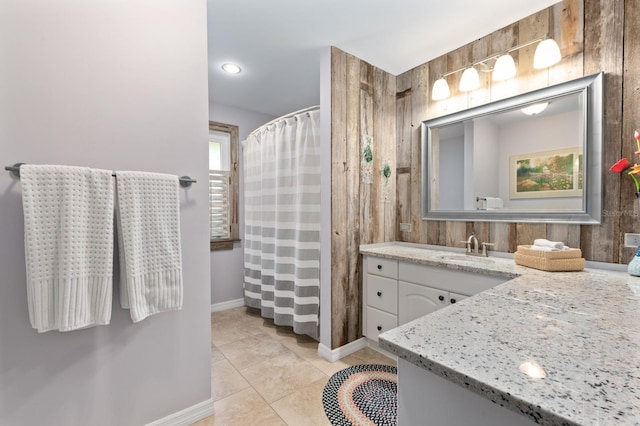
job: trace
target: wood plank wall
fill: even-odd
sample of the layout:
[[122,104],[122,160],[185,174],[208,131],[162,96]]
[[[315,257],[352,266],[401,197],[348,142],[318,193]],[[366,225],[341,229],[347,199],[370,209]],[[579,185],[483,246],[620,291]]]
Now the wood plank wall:
[[[396,126],[396,80],[394,76],[336,48],[332,48],[332,109],[331,113],[332,131],[332,282],[332,348],[338,347],[355,340],[361,336],[361,266],[359,251],[360,244],[396,240],[396,178],[395,174],[396,154],[395,138]],[[387,164],[392,176],[385,178],[382,172]],[[366,147],[370,147],[371,156],[363,155]]]
[[[623,232],[640,232],[640,210],[629,178],[608,172],[608,168],[622,156],[637,162],[633,130],[640,127],[640,44],[640,11],[635,0],[566,0],[395,77],[337,49],[332,49],[332,277],[333,349],[361,337],[361,266],[358,261],[358,245],[395,240],[455,247],[474,230],[482,241],[494,242],[496,251],[514,252],[518,244],[530,244],[535,237],[566,241],[570,246],[580,247],[588,260],[627,264],[635,250],[622,247]],[[583,225],[431,221],[422,221],[420,217],[421,121],[601,71],[605,72],[605,126],[603,187],[605,216],[600,226]],[[559,43],[563,57],[561,62],[547,70],[534,70],[532,64],[535,45],[517,51],[514,58],[518,67],[518,78],[499,83],[493,83],[488,75],[483,78],[481,88],[469,93],[456,92],[461,72],[448,77],[452,97],[442,101],[431,101],[430,89],[439,75],[496,52],[548,34]],[[361,174],[366,178],[366,169],[361,160],[363,135],[373,135],[373,175],[371,181],[361,179]],[[387,184],[380,173],[382,160],[391,162],[392,175]],[[399,223],[411,223],[411,232],[399,231]]]

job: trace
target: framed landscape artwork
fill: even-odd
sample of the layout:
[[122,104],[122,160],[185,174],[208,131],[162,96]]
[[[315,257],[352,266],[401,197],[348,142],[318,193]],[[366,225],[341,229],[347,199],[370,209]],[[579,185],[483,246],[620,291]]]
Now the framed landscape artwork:
[[509,189],[511,199],[565,197],[581,197],[583,190],[583,160],[582,147],[569,148],[549,151],[536,152],[511,156],[509,161],[510,169]]

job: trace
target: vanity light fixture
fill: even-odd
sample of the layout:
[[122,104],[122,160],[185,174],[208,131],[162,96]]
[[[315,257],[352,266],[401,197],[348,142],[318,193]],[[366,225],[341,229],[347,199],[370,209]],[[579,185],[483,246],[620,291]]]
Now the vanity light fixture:
[[527,115],[536,115],[540,113],[546,109],[549,104],[548,102],[543,102],[545,103],[539,103],[533,104],[523,108],[521,108],[521,112],[522,112]]
[[515,63],[513,57],[509,53],[505,53],[497,58],[494,67],[492,77],[493,81],[499,81],[506,80],[515,76],[516,74],[516,68]]
[[241,72],[241,68],[237,65],[232,63],[225,63],[222,65],[222,69],[226,72],[232,74],[237,74]]
[[435,81],[431,94],[432,100],[442,100],[448,98],[450,95],[450,91],[448,83],[444,77],[440,77],[439,79]]
[[549,67],[557,63],[561,60],[561,53],[558,44],[554,40],[550,38],[545,38],[537,47],[534,56],[534,60],[533,65],[535,69],[540,69]]
[[[450,96],[449,87],[445,77],[461,71],[464,71],[461,77],[459,91],[469,91],[478,88],[480,84],[476,66],[484,66],[487,72],[493,71],[492,79],[495,81],[505,80],[516,76],[516,68],[514,60],[510,53],[538,42],[534,55],[534,68],[538,69],[548,67],[558,62],[562,59],[560,50],[556,42],[551,38],[544,36],[516,46],[498,54],[494,54],[474,63],[447,73],[441,75],[434,83],[431,93],[431,100],[443,100]],[[495,61],[493,68],[486,63],[490,61]]]
[[459,89],[462,91],[470,91],[474,90],[480,86],[479,76],[478,72],[474,66],[469,66],[471,67],[466,68],[463,73],[460,80]]

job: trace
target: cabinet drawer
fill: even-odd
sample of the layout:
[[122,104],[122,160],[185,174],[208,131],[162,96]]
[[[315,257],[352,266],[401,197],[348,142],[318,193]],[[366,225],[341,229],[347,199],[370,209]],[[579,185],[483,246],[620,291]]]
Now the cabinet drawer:
[[400,262],[398,273],[400,280],[416,284],[429,286],[466,295],[473,295],[505,282],[510,279],[505,278],[468,272],[459,271],[438,267],[434,267],[412,263],[404,262]]
[[398,285],[398,289],[400,305],[398,320],[401,325],[442,308],[450,304],[450,295],[447,291],[400,281]]
[[397,327],[397,316],[369,307],[366,308],[367,314],[366,337],[377,342],[379,334]]
[[398,275],[398,261],[396,260],[380,258],[372,257],[367,257],[366,262],[366,273],[378,275],[386,277],[393,279],[397,279]]
[[366,303],[367,305],[387,312],[393,314],[397,314],[397,281],[392,279],[369,274],[367,277]]

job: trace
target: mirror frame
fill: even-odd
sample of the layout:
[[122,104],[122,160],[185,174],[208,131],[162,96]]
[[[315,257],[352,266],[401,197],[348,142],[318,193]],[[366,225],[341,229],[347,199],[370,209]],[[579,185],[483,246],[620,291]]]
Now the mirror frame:
[[[474,221],[501,222],[547,223],[600,224],[602,220],[603,100],[603,77],[605,73],[601,72],[567,82],[533,91],[433,119],[423,121],[421,127],[422,134],[421,139],[422,154],[421,177],[421,215],[423,220]],[[584,163],[583,191],[582,210],[431,210],[431,197],[429,191],[429,182],[433,182],[436,177],[432,175],[431,159],[433,150],[432,143],[432,129],[439,126],[449,125],[466,120],[523,107],[527,104],[540,102],[576,93],[584,94],[583,116],[585,138],[583,147]]]

